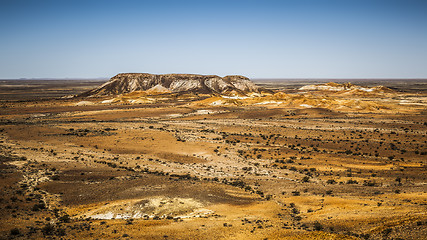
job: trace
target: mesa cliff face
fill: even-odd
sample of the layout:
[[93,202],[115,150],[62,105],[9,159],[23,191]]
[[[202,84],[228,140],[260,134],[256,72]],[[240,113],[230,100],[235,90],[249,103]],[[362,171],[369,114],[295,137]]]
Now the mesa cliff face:
[[159,75],[144,73],[120,73],[113,77],[107,82],[99,87],[81,94],[82,97],[116,95],[130,93],[136,91],[143,91],[160,89],[165,92],[178,93],[186,92],[208,94],[226,94],[230,93],[245,94],[251,92],[259,92],[261,89],[246,77],[237,75],[222,77],[214,75],[179,74],[169,74]]

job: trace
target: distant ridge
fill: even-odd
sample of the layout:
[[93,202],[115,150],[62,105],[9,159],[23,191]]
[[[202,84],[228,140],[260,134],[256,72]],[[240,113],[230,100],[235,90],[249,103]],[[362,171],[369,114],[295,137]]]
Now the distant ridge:
[[371,88],[354,85],[350,83],[346,83],[340,84],[332,82],[328,82],[330,83],[323,84],[311,85],[307,85],[300,88],[299,89],[299,90],[320,91],[352,91],[373,92],[391,92],[392,90],[386,87],[382,86],[378,86]]
[[137,91],[145,91],[160,90],[166,93],[187,93],[214,94],[237,94],[244,95],[253,92],[258,92],[262,89],[257,86],[247,77],[236,75],[221,77],[214,75],[179,74],[166,74],[160,75],[145,73],[120,73],[113,77],[107,82],[96,88],[78,95],[81,97],[91,97],[115,95],[125,94]]

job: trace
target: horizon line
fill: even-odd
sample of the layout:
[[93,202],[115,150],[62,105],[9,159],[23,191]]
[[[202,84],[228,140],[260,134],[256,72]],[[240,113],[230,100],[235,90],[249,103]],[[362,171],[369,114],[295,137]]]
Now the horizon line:
[[[287,78],[289,77],[284,78],[279,77],[275,78],[265,77],[258,77],[254,78],[248,78],[251,80],[427,80],[427,77],[423,78]],[[16,81],[35,80],[33,81],[40,80],[52,81],[57,80],[66,80],[70,81],[77,80],[108,80],[112,78],[110,77],[106,77],[84,78],[79,77],[73,78],[74,77],[59,78],[54,78],[51,77],[47,78],[0,78],[0,81]]]
[[[248,77],[249,79],[256,80],[313,80],[427,80],[427,77],[348,77],[350,78],[342,77],[343,78],[337,77],[294,77],[296,78],[290,77]],[[0,81],[9,80],[96,80],[111,79],[111,77],[41,77],[27,78],[0,78]],[[206,75],[204,74],[198,74],[201,75]]]

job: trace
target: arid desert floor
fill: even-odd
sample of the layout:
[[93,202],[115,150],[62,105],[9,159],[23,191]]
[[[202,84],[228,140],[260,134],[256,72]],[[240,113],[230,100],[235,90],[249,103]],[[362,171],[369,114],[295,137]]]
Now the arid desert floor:
[[[360,81],[355,84],[372,86],[383,85],[388,89],[333,91],[302,86],[312,84],[299,81],[254,81],[259,85],[275,91],[269,94],[252,97],[230,97],[193,94],[160,94],[134,93],[114,97],[84,98],[59,98],[99,86],[99,81],[42,83],[36,89],[33,82],[20,84],[4,80],[0,86],[0,239],[276,239],[427,239],[427,80],[409,82],[387,81],[376,84]],[[324,85],[333,88],[334,84]]]

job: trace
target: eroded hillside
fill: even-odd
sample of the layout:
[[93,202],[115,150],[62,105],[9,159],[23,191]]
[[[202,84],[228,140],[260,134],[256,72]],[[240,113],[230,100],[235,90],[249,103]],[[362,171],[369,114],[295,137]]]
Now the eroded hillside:
[[[68,239],[317,239],[421,239],[427,235],[426,194],[426,92],[406,93],[382,88],[378,91],[356,88],[334,90],[316,89],[296,89],[278,92],[216,94],[174,93],[159,86],[150,93],[145,90],[113,96],[25,102],[3,101],[0,116],[1,183],[2,195],[0,200],[1,238],[36,239],[60,237]],[[150,102],[137,102],[143,98],[151,98]],[[354,93],[356,89],[370,94]]]

